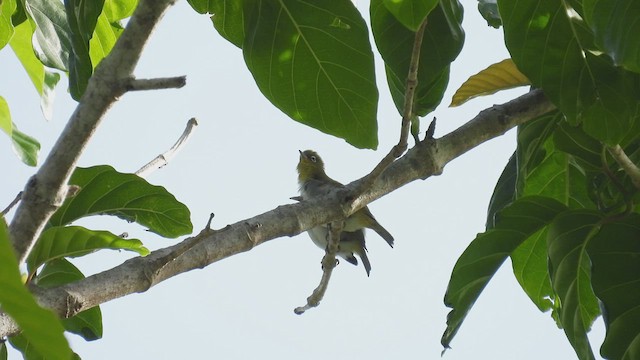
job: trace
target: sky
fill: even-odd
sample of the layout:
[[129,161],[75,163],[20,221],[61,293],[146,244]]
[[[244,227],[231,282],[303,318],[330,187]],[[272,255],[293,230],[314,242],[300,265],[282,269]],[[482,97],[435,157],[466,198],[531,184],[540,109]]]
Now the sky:
[[[344,261],[336,269],[322,304],[300,316],[292,310],[304,304],[321,277],[320,261],[324,253],[304,234],[272,240],[250,251],[170,279],[145,292],[102,304],[104,339],[90,342],[69,334],[73,349],[84,359],[145,359],[196,358],[239,359],[262,358],[295,359],[437,359],[441,353],[440,338],[445,328],[448,310],[442,300],[456,259],[484,226],[487,206],[495,184],[515,145],[515,131],[475,148],[446,166],[443,175],[412,183],[370,204],[371,211],[396,240],[393,250],[373,231],[366,235],[372,269],[371,276]],[[397,141],[401,120],[390,98],[379,56],[376,61],[380,98],[378,115],[380,144],[377,151],[355,149],[342,140],[324,134],[289,119],[261,95],[243,61],[241,51],[217,35],[208,18],[197,14],[182,0],[168,12],[152,38],[135,73],[138,78],[187,75],[186,88],[125,94],[107,115],[79,162],[81,166],[109,164],[122,172],[133,172],[172,145],[190,117],[197,117],[199,124],[185,148],[166,166],[147,177],[151,183],[165,187],[191,209],[195,233],[204,227],[211,211],[216,214],[212,227],[218,228],[292,202],[289,198],[296,195],[298,150],[314,149],[323,157],[328,175],[345,184],[367,174]],[[507,261],[488,284],[442,359],[575,359],[573,350],[548,313],[540,313],[519,286]],[[458,108],[447,108],[454,91],[470,76],[493,63],[508,57],[500,31],[489,27],[476,11],[476,1],[464,1],[466,41],[460,57],[453,63],[451,81],[442,105],[423,122],[438,118],[436,138],[464,124],[484,108],[505,102],[527,90],[518,89],[471,101]],[[0,51],[0,93],[9,103],[14,121],[22,131],[41,140],[43,160],[75,107],[63,81],[58,85],[53,119],[47,123],[40,112],[38,95],[9,48]],[[0,205],[3,209],[22,188],[35,169],[25,166],[11,153],[9,139],[0,136],[0,164],[4,170]],[[172,245],[182,239],[164,239],[118,219],[99,217],[80,221],[79,225],[121,233],[140,239],[152,250]],[[88,275],[114,267],[133,255],[122,252],[105,251],[71,261]],[[598,321],[591,336],[596,354],[605,330]],[[360,1],[357,5],[367,18],[367,3]]]

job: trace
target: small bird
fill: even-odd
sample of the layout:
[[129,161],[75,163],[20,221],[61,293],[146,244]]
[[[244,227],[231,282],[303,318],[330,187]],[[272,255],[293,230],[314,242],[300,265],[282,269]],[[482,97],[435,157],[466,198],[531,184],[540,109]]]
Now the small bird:
[[[339,255],[352,264],[358,265],[354,253],[360,257],[369,276],[371,267],[367,257],[364,236],[364,228],[369,228],[375,231],[393,248],[394,237],[383,227],[376,220],[368,208],[364,207],[346,219],[343,228],[340,239]],[[299,188],[303,201],[322,196],[337,188],[341,188],[345,186],[327,176],[324,169],[324,163],[318,154],[311,150],[300,151],[300,159],[297,167]],[[308,232],[313,242],[318,246],[324,249],[328,243],[328,228],[325,224],[311,229]]]

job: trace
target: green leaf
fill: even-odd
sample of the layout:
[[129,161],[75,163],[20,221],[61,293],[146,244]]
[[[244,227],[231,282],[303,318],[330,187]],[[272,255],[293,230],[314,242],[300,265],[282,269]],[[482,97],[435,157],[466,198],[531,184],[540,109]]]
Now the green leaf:
[[17,260],[14,254],[13,249],[9,241],[8,229],[4,218],[0,216],[0,290],[0,304],[2,304],[2,310],[14,319],[22,330],[21,335],[28,339],[40,353],[50,354],[50,359],[68,360],[72,353],[68,343],[63,334],[64,330],[57,317],[49,310],[41,308],[36,302],[32,295],[23,284]]
[[21,63],[35,87],[40,97],[40,104],[43,114],[46,119],[51,119],[53,111],[54,89],[60,78],[59,74],[45,70],[44,66],[35,55],[31,40],[33,32],[30,22],[24,22],[15,28],[15,32],[10,44],[12,49]]
[[622,66],[629,70],[636,72],[640,72],[640,31],[640,22],[638,22],[638,14],[640,14],[640,2],[633,0],[583,0],[583,6],[585,19],[595,35],[595,41],[599,48],[606,52],[614,61],[617,66]]
[[123,19],[130,17],[133,13],[138,4],[138,0],[104,0],[103,13],[107,18],[110,23],[115,23]]
[[7,349],[6,344],[3,340],[3,342],[0,342],[0,360],[7,360],[8,356],[8,352]]
[[502,0],[498,2],[505,32],[505,41],[514,61],[522,72],[554,102],[573,124],[583,123],[583,129],[590,135],[610,145],[629,142],[638,136],[638,124],[640,117],[640,75],[614,66],[606,55],[597,56],[593,43],[593,36],[578,16],[572,16],[576,11],[565,2],[533,0],[513,1]]
[[0,129],[4,131],[7,135],[11,136],[13,128],[10,111],[9,107],[4,97],[0,96]]
[[601,217],[597,212],[585,210],[570,210],[557,216],[549,227],[547,242],[548,246],[549,268],[552,285],[560,300],[559,318],[569,341],[580,359],[594,359],[587,335],[594,320],[600,313],[597,299],[592,291],[590,274],[592,267],[586,249],[589,243],[599,228]]
[[0,2],[0,49],[4,48],[9,42],[14,32],[14,26],[12,23],[11,18],[16,9],[16,0],[4,0]]
[[518,199],[498,213],[495,227],[477,236],[459,258],[454,267],[445,297],[445,305],[454,309],[447,315],[447,327],[440,342],[447,349],[451,341],[459,329],[464,319],[488,282],[502,264],[521,243],[545,226],[559,213],[565,209],[564,205],[552,199],[534,196]]
[[0,95],[0,128],[11,137],[14,152],[24,163],[30,166],[34,166],[37,165],[37,159],[40,146],[39,142],[35,139],[19,131],[16,126],[12,123],[10,111],[5,99]]
[[517,171],[516,152],[510,158],[495,186],[488,208],[487,215],[486,229],[489,230],[496,226],[496,214],[515,199]]
[[399,22],[412,31],[417,31],[425,18],[438,4],[440,0],[383,0],[385,6],[394,16]]
[[517,186],[518,196],[537,195],[548,196],[572,208],[595,208],[595,204],[589,198],[587,188],[587,178],[584,172],[573,160],[571,156],[555,148],[553,136],[563,115],[554,112],[527,123],[518,128],[518,173]]
[[92,37],[104,4],[104,0],[65,0],[65,5],[66,15],[71,37],[73,53],[69,60],[69,86],[71,95],[75,100],[79,100],[85,90],[93,71],[89,48],[89,43]]
[[[83,279],[84,275],[72,264],[64,258],[60,258],[47,262],[35,280],[37,285],[44,288],[49,288],[58,286]],[[103,333],[101,308],[97,306],[81,312],[70,318],[62,320],[63,325],[67,331],[77,334],[89,341],[95,340],[101,338]]]
[[27,259],[27,266],[30,274],[34,273],[38,267],[47,262],[64,257],[79,257],[95,251],[105,249],[134,251],[142,256],[148,255],[149,250],[145,248],[140,240],[136,239],[125,239],[106,231],[96,231],[77,226],[62,226],[60,227],[51,227],[44,231],[33,248]]
[[566,122],[561,122],[553,135],[554,144],[557,149],[583,160],[582,166],[588,166],[590,170],[600,170],[602,166],[601,156],[603,145],[598,141],[584,132],[579,126],[573,126]]
[[[447,0],[441,2],[428,16],[427,23],[421,48],[418,72],[418,81],[414,103],[414,113],[419,116],[424,116],[431,112],[441,102],[449,77],[449,66],[459,53],[464,41],[464,33],[461,26],[462,16],[462,8],[457,0]],[[372,0],[370,7],[370,12],[373,35],[378,49],[386,65],[387,80],[395,105],[401,115],[403,111],[405,88],[414,41],[415,34],[400,23],[386,7],[382,0]]]
[[497,0],[478,0],[478,9],[480,13],[487,22],[488,25],[493,27],[497,29],[502,25],[502,21],[499,13],[497,4]]
[[620,221],[604,224],[598,233],[592,238],[587,247],[587,251],[592,263],[591,280],[595,294],[601,302],[603,307],[603,316],[607,330],[606,336],[601,349],[601,355],[606,358],[613,359],[632,359],[640,350],[640,344],[637,340],[640,335],[640,292],[637,287],[640,280],[640,215],[636,214],[630,216]]
[[517,68],[511,59],[506,59],[491,65],[487,68],[472,76],[462,84],[453,96],[450,107],[458,106],[475,97],[484,96],[496,93],[496,92],[530,84],[530,82]]
[[214,27],[219,33],[224,38],[233,44],[240,48],[242,48],[245,36],[244,33],[244,24],[241,0],[218,0],[212,2],[210,12],[214,14],[211,17]]
[[317,2],[286,0],[271,1],[261,0],[244,1],[245,35],[243,49],[245,61],[262,93],[277,107],[293,119],[324,132],[344,139],[349,143],[360,148],[376,148],[378,144],[376,119],[378,95],[375,79],[373,55],[370,46],[366,24],[352,2],[348,0]]
[[61,207],[52,217],[49,223],[53,226],[60,226],[68,224],[80,218],[93,215],[113,215],[132,222],[148,227],[152,231],[164,237],[176,237],[190,233],[194,230],[190,220],[190,213],[188,208],[162,187],[151,185],[145,180],[133,174],[120,173],[111,167],[102,165],[86,168],[76,168],[70,179],[70,184],[79,186],[80,190],[74,197],[67,199]]
[[40,148],[40,143],[36,139],[25,134],[18,130],[14,124],[13,129],[11,136],[12,140],[13,149],[16,154],[21,160],[24,164],[31,166],[36,166],[39,152]]
[[521,287],[537,307],[541,311],[547,311],[554,306],[555,294],[551,285],[548,268],[547,245],[547,228],[545,227],[527,238],[511,255],[512,265],[514,274]]
[[63,3],[58,1],[38,0],[25,1],[25,8],[30,17],[36,25],[35,34],[33,41],[34,50],[39,60],[46,66],[64,71],[68,71],[69,67],[69,60],[70,56],[73,52],[70,30],[67,22],[65,9]]
[[123,30],[119,23],[111,23],[103,10],[98,19],[94,34],[89,43],[89,47],[91,63],[94,68],[109,54]]

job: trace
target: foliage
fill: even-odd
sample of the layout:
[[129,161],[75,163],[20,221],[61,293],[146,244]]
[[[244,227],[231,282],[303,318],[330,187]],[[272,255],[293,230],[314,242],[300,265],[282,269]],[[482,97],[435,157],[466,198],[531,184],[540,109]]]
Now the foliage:
[[[480,293],[504,261],[510,258],[516,279],[538,309],[550,312],[581,359],[595,358],[586,333],[601,314],[608,332],[599,352],[608,359],[627,359],[640,351],[637,286],[640,267],[640,213],[638,187],[610,151],[619,145],[635,164],[640,163],[640,57],[637,15],[640,5],[632,0],[509,1],[480,0],[477,8],[491,26],[502,29],[511,58],[490,67],[470,79],[458,92],[452,105],[510,87],[528,84],[541,89],[558,109],[518,128],[518,144],[495,188],[488,211],[486,231],[472,240],[455,265],[444,301],[451,309],[441,344],[448,347]],[[370,30],[385,67],[388,86],[398,112],[403,113],[407,78],[416,32],[424,25],[425,36],[420,48],[413,116],[426,116],[440,104],[448,82],[450,67],[464,44],[461,3],[456,0],[370,0],[370,28],[350,0],[319,2],[284,0],[188,0],[199,14],[210,14],[212,25],[224,39],[241,49],[248,68],[265,97],[294,120],[344,140],[358,148],[376,148],[378,89],[374,72],[374,51],[368,39]],[[189,210],[162,187],[153,186],[135,175],[119,173],[107,165],[75,170],[70,183],[78,188],[51,219],[28,259],[28,282],[44,287],[56,287],[85,277],[68,259],[102,249],[127,249],[145,255],[149,252],[138,239],[126,240],[107,231],[90,230],[70,223],[91,215],[111,215],[140,224],[165,237],[177,237],[192,232]],[[63,73],[67,74],[71,97],[80,100],[97,64],[108,55],[122,32],[120,21],[132,15],[137,0],[81,1],[7,0],[0,2],[0,49],[10,45],[38,92],[45,117],[50,117],[53,90]],[[11,252],[4,220],[0,234],[2,277],[1,305],[25,331],[9,340],[27,359],[54,352],[64,359],[73,356],[62,336],[63,328],[51,314],[39,308],[24,286]],[[35,167],[40,144],[15,128],[6,100],[0,96],[0,126],[11,139],[22,162]],[[102,337],[101,311],[97,306],[63,321],[64,329],[92,340]],[[0,357],[7,352],[4,344],[0,344]]]

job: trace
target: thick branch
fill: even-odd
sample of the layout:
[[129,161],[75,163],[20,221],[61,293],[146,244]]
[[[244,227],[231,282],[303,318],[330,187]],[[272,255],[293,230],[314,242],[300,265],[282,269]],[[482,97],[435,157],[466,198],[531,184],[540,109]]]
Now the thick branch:
[[633,183],[636,188],[640,189],[640,170],[626,154],[619,144],[608,149],[610,153],[621,167],[630,177]]
[[175,0],[141,0],[138,5],[126,28],[110,53],[95,70],[79,103],[62,133],[38,172],[28,181],[23,197],[10,226],[11,239],[20,263],[24,261],[49,218],[61,204],[65,197],[67,190],[66,184],[84,148],[107,111],[126,90],[143,48],[155,26]]
[[[502,105],[498,105],[482,112],[467,124],[440,139],[428,139],[418,144],[386,169],[377,181],[353,202],[340,196],[342,192],[334,192],[315,200],[280,206],[275,209],[252,218],[238,222],[218,231],[205,231],[174,246],[152,252],[149,256],[133,258],[114,268],[73,283],[50,289],[33,289],[41,304],[66,317],[113,299],[137,292],[144,292],[157,283],[184,272],[203,267],[227,257],[247,251],[264,242],[283,236],[293,236],[321,224],[327,224],[344,218],[368,203],[389,193],[414,180],[423,179],[441,172],[446,163],[487,140],[501,135],[512,128],[552,110],[554,106],[537,90]],[[0,338],[16,333],[18,327],[5,315],[0,313]],[[157,266],[158,259],[165,257],[172,260],[162,266]],[[345,210],[342,205],[348,200],[353,206]],[[355,181],[347,186],[353,187],[359,184]],[[189,249],[183,254],[181,249]],[[177,258],[169,254],[178,254]]]

